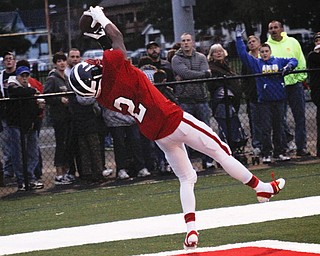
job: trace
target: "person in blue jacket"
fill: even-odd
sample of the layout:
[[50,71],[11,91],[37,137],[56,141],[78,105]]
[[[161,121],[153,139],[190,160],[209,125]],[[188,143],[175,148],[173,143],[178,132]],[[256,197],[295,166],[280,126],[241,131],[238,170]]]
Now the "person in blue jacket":
[[262,44],[259,50],[260,58],[256,58],[247,53],[246,46],[243,41],[242,36],[243,31],[236,29],[236,43],[237,51],[242,62],[246,66],[251,70],[253,74],[260,73],[276,73],[282,71],[282,75],[264,76],[256,77],[256,81],[258,101],[260,105],[261,113],[263,113],[262,132],[262,158],[263,163],[272,163],[272,156],[277,161],[287,161],[291,158],[285,155],[285,141],[282,141],[283,125],[283,120],[285,117],[285,113],[286,91],[283,77],[293,70],[297,65],[297,59],[293,58],[276,58],[272,56],[271,47],[267,44]]

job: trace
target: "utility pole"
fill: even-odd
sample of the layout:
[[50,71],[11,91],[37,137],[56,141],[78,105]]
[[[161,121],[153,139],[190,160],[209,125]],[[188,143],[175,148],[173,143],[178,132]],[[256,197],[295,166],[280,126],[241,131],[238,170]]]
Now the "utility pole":
[[47,34],[48,48],[48,52],[50,64],[51,67],[52,65],[52,56],[51,39],[51,31],[50,26],[49,11],[48,0],[45,0],[45,14],[46,22]]
[[70,22],[71,24],[70,11],[70,0],[67,0],[67,11],[68,27],[68,47],[70,51],[71,48],[71,26]]
[[183,33],[187,33],[191,34],[194,38],[195,34],[194,27],[193,6],[195,6],[195,0],[171,0],[172,2],[172,8],[174,27],[174,32],[175,42],[180,42],[180,37]]

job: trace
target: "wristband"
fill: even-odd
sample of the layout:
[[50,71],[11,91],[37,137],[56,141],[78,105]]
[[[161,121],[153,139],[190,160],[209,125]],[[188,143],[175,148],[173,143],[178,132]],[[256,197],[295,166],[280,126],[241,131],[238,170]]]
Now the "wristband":
[[104,17],[103,20],[99,21],[99,22],[102,26],[104,28],[107,26],[105,25],[112,24],[112,22],[106,17]]

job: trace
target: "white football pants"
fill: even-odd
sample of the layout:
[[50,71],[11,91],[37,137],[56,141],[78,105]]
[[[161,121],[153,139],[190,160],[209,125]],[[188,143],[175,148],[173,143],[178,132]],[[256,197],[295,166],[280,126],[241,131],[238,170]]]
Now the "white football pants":
[[165,154],[167,160],[180,182],[180,198],[184,214],[195,212],[195,204],[194,185],[197,180],[197,175],[190,161],[185,145],[209,156],[219,163],[229,175],[245,184],[249,182],[252,177],[252,173],[231,155],[231,151],[228,145],[220,140],[217,134],[207,125],[186,112],[184,112],[183,118],[180,124],[174,132],[167,137],[157,140],[156,142],[160,148]]

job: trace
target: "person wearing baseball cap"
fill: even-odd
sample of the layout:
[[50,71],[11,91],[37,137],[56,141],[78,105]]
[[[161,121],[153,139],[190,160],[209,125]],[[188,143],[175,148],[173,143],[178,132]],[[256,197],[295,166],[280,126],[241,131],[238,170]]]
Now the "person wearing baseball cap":
[[[171,67],[171,63],[167,60],[163,59],[161,59],[161,49],[159,44],[155,41],[151,41],[146,45],[147,55],[151,61],[152,65],[152,66],[156,68],[156,70],[162,70],[166,73],[168,82],[174,81],[174,75]],[[144,141],[144,145],[149,147],[148,150],[153,151],[151,150],[156,150],[156,152],[152,153],[159,157],[158,161],[160,162],[163,167],[160,168],[160,173],[161,175],[166,174],[170,174],[170,170],[169,173],[166,168],[166,162],[162,160],[164,159],[164,155],[161,151],[157,149],[158,147],[154,142],[147,139],[143,136],[141,136]],[[144,55],[143,57],[141,57],[139,63],[145,56]],[[165,164],[162,165],[162,162],[164,162]],[[153,79],[153,74],[152,76],[152,81]]]
[[[23,99],[19,101],[12,101],[7,103],[7,111],[8,115],[7,120],[10,130],[12,147],[11,150],[12,165],[17,179],[18,187],[18,191],[24,191],[27,189],[42,189],[44,186],[42,182],[38,181],[34,171],[39,161],[39,157],[38,136],[37,131],[40,124],[38,118],[43,106],[37,103],[36,99]],[[30,68],[27,66],[19,66],[16,70],[16,76],[10,76],[8,82],[8,94],[10,98],[22,98],[31,97],[39,93],[35,88],[32,88],[29,82],[30,74]],[[28,183],[27,185],[23,173],[23,165],[21,151],[25,150],[24,152],[27,157]],[[21,139],[20,136],[25,136],[26,142],[26,147],[22,148],[20,143]]]
[[30,68],[26,66],[21,66],[16,69],[16,78],[17,80],[22,86],[27,87],[29,83],[30,72]]
[[320,39],[320,32],[317,32],[314,36],[314,41],[315,43],[317,39]]
[[157,69],[161,69],[164,70],[167,74],[167,81],[170,82],[175,80],[174,77],[170,62],[164,59],[161,59],[161,49],[159,44],[155,41],[150,41],[147,45],[146,43],[147,56],[150,57],[153,63],[153,67],[154,65]]
[[160,47],[158,43],[155,41],[151,41],[146,45],[146,49],[148,49],[152,47],[152,46],[159,47]]
[[315,43],[314,51],[318,53],[320,52],[320,32],[317,32],[314,36],[314,45]]
[[26,74],[30,74],[31,72],[30,73],[30,68],[26,66],[21,66],[17,68],[16,72],[16,76],[21,75],[24,73]]
[[[39,108],[41,108],[38,118],[39,123],[37,132],[39,136],[42,125],[42,122],[44,118],[45,114],[45,99],[37,99],[37,101]],[[29,85],[33,88],[34,88],[41,94],[43,93],[44,87],[42,83],[32,76],[32,70],[30,69],[31,72],[29,77],[28,80]],[[39,150],[39,160],[38,164],[34,170],[35,175],[38,180],[40,180],[42,175],[43,175],[42,169],[43,163],[42,164],[41,150]],[[16,69],[23,66],[30,68],[30,63],[27,59],[23,59],[16,62]]]

